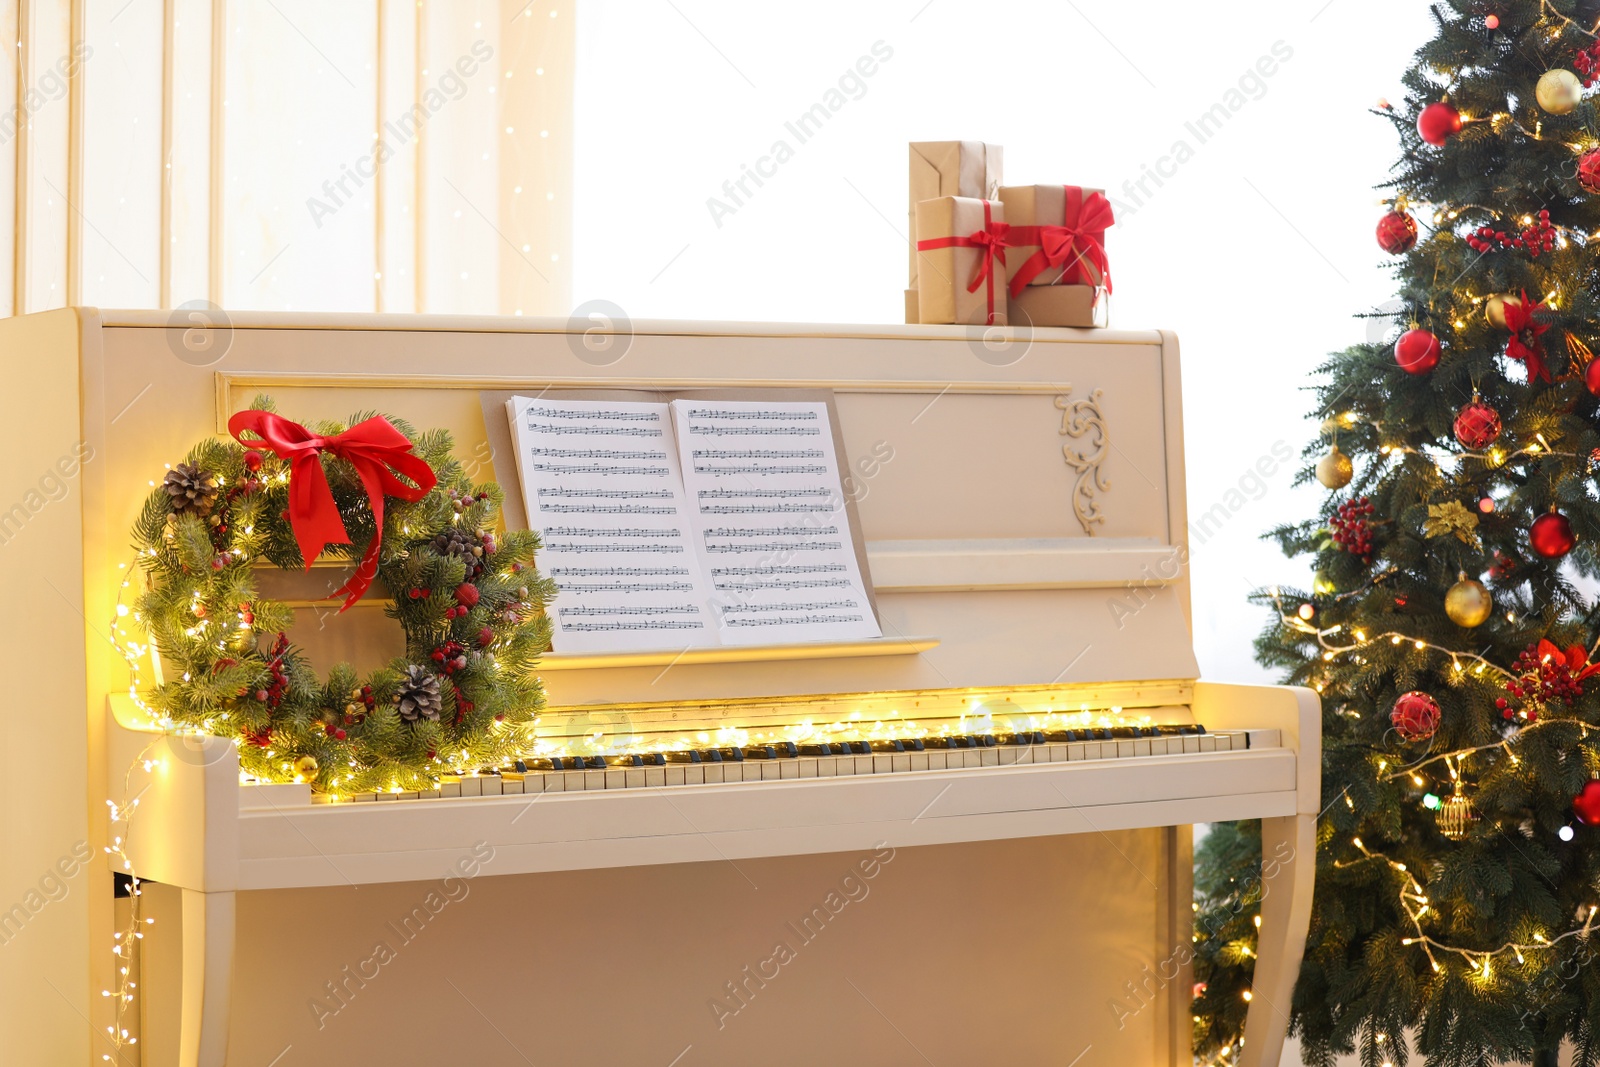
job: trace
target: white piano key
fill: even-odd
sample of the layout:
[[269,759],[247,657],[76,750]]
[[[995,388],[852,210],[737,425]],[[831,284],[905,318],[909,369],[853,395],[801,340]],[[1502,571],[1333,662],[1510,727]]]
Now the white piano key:
[[460,782],[461,788],[461,796],[466,797],[476,797],[482,795],[483,779],[477,776],[468,776],[462,778]]
[[555,772],[543,772],[538,775],[541,784],[539,792],[559,792],[564,791],[565,783],[565,776],[563,772]]
[[624,768],[624,785],[628,788],[640,788],[646,784],[645,768]]
[[618,768],[608,768],[602,771],[596,771],[592,773],[603,776],[601,779],[603,788],[612,789],[620,789],[626,787],[626,773],[624,769]]
[[854,773],[860,775],[868,775],[874,773],[874,757],[870,755],[858,755],[854,757]]
[[872,767],[873,773],[885,774],[893,772],[893,754],[881,753],[875,754],[872,758]]
[[684,784],[695,785],[704,784],[706,780],[705,773],[705,766],[701,764],[691,764],[683,766]]
[[685,773],[686,769],[684,765],[670,764],[663,768],[666,786],[684,785],[686,781]]
[[982,758],[981,765],[988,767],[995,767],[1000,765],[1000,754],[998,749],[990,747],[978,750]]
[[1116,746],[1116,754],[1118,758],[1130,758],[1137,755],[1136,746],[1137,742],[1130,739],[1128,740],[1119,740],[1115,742]]
[[910,754],[891,754],[891,770],[895,772],[909,771],[911,768],[911,758]]
[[378,802],[382,802],[393,801],[395,794],[387,792],[373,793],[373,799]]
[[1102,742],[1085,742],[1081,743],[1082,750],[1083,754],[1081,758],[1088,760],[1095,760],[1101,758],[1101,748]]
[[1196,753],[1200,751],[1200,737],[1195,735],[1186,735],[1182,737],[1182,751],[1185,753]]
[[1262,748],[1277,748],[1282,747],[1281,731],[1274,729],[1246,730],[1248,741],[1247,747],[1251,749]]
[[491,775],[480,778],[482,789],[481,795],[486,796],[492,796],[503,795],[503,787],[502,778]]
[[648,787],[657,787],[666,785],[666,767],[662,766],[644,767],[644,784]]
[[761,781],[782,779],[782,765],[789,762],[789,759],[776,759],[759,761],[757,765],[760,769]]
[[520,785],[524,794],[537,794],[542,792],[544,787],[545,775],[534,772],[529,772],[521,776]]
[[823,778],[838,776],[838,757],[834,756],[817,757],[817,776]]
[[445,781],[441,783],[440,790],[441,795],[446,798],[457,798],[461,796],[461,784],[459,780]]
[[1215,734],[1206,734],[1199,737],[1200,752],[1213,752],[1218,750],[1218,740]]
[[[1064,759],[1072,762],[1087,759],[1086,743],[1078,742],[1070,742],[1065,744],[1052,746],[1052,760]],[[1058,751],[1061,755],[1057,755]]]
[[819,776],[818,759],[814,758],[800,758],[791,762],[796,765],[797,777],[802,778],[815,778]]
[[707,763],[701,765],[705,784],[723,784],[726,780],[727,765],[722,763]]
[[1133,750],[1132,755],[1137,756],[1148,756],[1152,755],[1152,739],[1139,738],[1133,740]]
[[930,769],[929,753],[925,751],[921,752],[913,752],[908,754],[908,759],[909,769],[913,771],[921,771]]
[[776,761],[779,771],[779,777],[783,779],[796,779],[801,776],[799,767],[801,760],[797,758],[785,758]]
[[763,779],[770,761],[749,761],[742,764],[742,780],[746,782],[755,782]]
[[562,772],[565,791],[571,792],[584,791],[586,787],[585,782],[585,775],[589,772],[578,770],[580,771],[566,771]]

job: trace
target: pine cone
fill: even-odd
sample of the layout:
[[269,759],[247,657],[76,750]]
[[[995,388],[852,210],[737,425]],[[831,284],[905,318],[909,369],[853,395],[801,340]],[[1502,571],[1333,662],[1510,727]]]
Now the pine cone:
[[442,701],[439,679],[425,668],[408,664],[406,680],[402,684],[396,698],[399,715],[404,721],[414,723],[420,719],[438,721],[442,707]]
[[465,566],[465,581],[472,582],[483,569],[483,561],[484,549],[482,540],[475,534],[466,532],[453,526],[434,538],[430,547],[440,556],[453,556],[461,559]]
[[218,485],[215,474],[186,463],[180,463],[166,474],[163,483],[163,488],[167,494],[172,513],[179,514],[191,511],[203,518],[209,516],[219,496]]

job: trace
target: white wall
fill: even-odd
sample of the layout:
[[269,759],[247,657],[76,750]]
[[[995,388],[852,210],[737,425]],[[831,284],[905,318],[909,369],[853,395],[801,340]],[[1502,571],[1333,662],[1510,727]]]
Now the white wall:
[[[1374,239],[1377,191],[1398,151],[1388,124],[1366,113],[1381,95],[1401,99],[1400,74],[1431,28],[1425,4],[1372,0],[1242,0],[1232,3],[1094,0],[909,0],[771,5],[722,0],[584,0],[579,10],[574,301],[609,299],[631,316],[854,322],[899,322],[905,273],[906,141],[979,138],[1004,145],[1007,181],[1100,185],[1126,205],[1111,236],[1117,326],[1174,328],[1183,338],[1191,518],[1221,502],[1280,439],[1296,453],[1310,436],[1308,373],[1329,352],[1365,337],[1366,325],[1350,317],[1389,297],[1393,289]],[[1264,617],[1243,599],[1251,588],[1281,581],[1309,584],[1308,566],[1287,561],[1257,535],[1278,522],[1307,518],[1320,506],[1320,489],[1291,490],[1290,469],[1281,469],[1194,554],[1196,636],[1205,675],[1228,680],[1263,678],[1249,646]],[[719,226],[705,203],[781,138],[796,143],[783,124],[817,102],[879,40],[894,52],[836,116]],[[1281,40],[1294,53],[1206,144],[1185,130]],[[1150,197],[1125,187],[1184,139],[1194,154]]]

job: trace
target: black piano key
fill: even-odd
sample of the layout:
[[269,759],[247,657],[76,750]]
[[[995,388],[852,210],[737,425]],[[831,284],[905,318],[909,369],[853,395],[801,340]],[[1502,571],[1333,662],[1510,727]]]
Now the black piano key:
[[799,755],[812,757],[833,755],[833,746],[826,742],[810,742],[799,745]]
[[745,754],[743,749],[736,746],[731,746],[710,750],[719,754],[722,761],[729,762],[741,762],[745,759]]
[[776,759],[778,754],[775,747],[771,745],[753,745],[740,750],[742,757],[754,759]]
[[585,767],[589,769],[604,769],[606,765],[604,757],[594,756],[586,759],[584,762]]
[[995,736],[991,734],[979,735],[979,742],[982,747],[995,747],[996,743]]
[[921,738],[908,740],[907,744],[913,751],[920,752],[925,751],[924,741]]
[[519,772],[525,773],[530,769],[526,760],[519,759],[514,762],[514,769]]
[[881,739],[870,743],[872,750],[876,752],[882,752],[895,753],[904,752],[905,748],[903,742],[898,739]]
[[648,764],[656,766],[664,766],[666,762],[664,754],[660,752],[650,753],[646,760]]

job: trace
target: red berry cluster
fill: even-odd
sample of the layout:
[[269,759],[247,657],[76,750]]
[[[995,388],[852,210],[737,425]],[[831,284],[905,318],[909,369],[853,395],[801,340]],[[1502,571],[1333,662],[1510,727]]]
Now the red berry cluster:
[[288,678],[284,666],[284,659],[289,646],[286,635],[280,632],[270,650],[266,662],[269,678],[267,688],[255,690],[254,696],[257,701],[264,703],[272,710],[280,706],[288,689]]
[[1513,557],[1505,555],[1497,548],[1494,552],[1494,560],[1489,570],[1490,577],[1496,581],[1504,580],[1514,574],[1519,564],[1518,560]]
[[[352,694],[353,698],[344,715],[344,725],[348,726],[362,723],[368,715],[376,709],[376,698],[370,684],[364,684]],[[361,712],[352,712],[348,709],[359,705],[366,710]],[[342,730],[337,732],[338,739],[343,739],[344,733]]]
[[[1531,645],[1519,655],[1512,669],[1520,676],[1506,685],[1507,690],[1516,700],[1537,703],[1560,701],[1569,705],[1583,692],[1581,684],[1569,663],[1560,656],[1542,655],[1538,645]],[[1506,698],[1498,698],[1496,704],[1505,719],[1513,719],[1517,713]],[[1530,722],[1537,720],[1537,711],[1530,707],[1523,711],[1523,717]]]
[[1541,253],[1551,251],[1555,244],[1556,231],[1550,219],[1548,210],[1540,210],[1537,221],[1515,236],[1510,236],[1505,232],[1489,226],[1480,227],[1474,234],[1467,237],[1466,242],[1473,250],[1484,253],[1498,249],[1519,248],[1527,250],[1531,258],[1537,258]]
[[[453,721],[453,725],[459,726],[466,714],[474,709],[475,705],[467,699],[459,686],[453,680],[451,683],[455,698],[457,710]],[[496,715],[496,721],[504,721],[504,715]]]
[[440,663],[444,672],[447,676],[452,675],[466,668],[467,660],[465,646],[459,642],[451,640],[435,648],[431,653],[431,657],[436,663]]
[[1363,563],[1370,563],[1372,558],[1372,538],[1373,526],[1369,517],[1374,513],[1374,508],[1367,496],[1343,502],[1329,522],[1333,532],[1333,541],[1338,548],[1361,559]]
[[1595,82],[1600,79],[1600,40],[1586,49],[1581,50],[1573,57],[1572,66],[1574,71],[1580,79],[1585,88],[1592,87]]
[[486,501],[490,498],[486,492],[470,493],[464,493],[452,488],[448,493],[455,511],[462,511],[476,502]]
[[431,597],[432,593],[431,589],[418,587],[413,587],[408,590],[408,597],[413,600],[426,599]]

